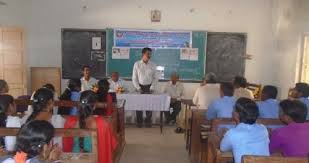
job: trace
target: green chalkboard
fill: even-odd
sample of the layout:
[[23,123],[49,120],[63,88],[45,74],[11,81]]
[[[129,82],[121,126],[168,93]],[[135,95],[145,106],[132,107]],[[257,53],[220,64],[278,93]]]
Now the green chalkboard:
[[[206,41],[207,33],[204,31],[192,31],[192,48],[199,48],[199,54],[198,61],[180,60],[180,49],[167,49],[163,48],[153,49],[151,61],[155,63],[158,66],[162,66],[165,68],[164,73],[164,79],[169,79],[170,73],[177,72],[180,76],[180,80],[194,80],[198,81],[203,79],[205,71],[206,46]],[[130,49],[130,59],[112,59],[112,49],[114,45],[114,29],[106,29],[107,39],[107,75],[111,75],[111,72],[115,71],[119,72],[120,76],[123,78],[131,78],[133,66],[135,62],[141,59],[141,49],[133,48]]]

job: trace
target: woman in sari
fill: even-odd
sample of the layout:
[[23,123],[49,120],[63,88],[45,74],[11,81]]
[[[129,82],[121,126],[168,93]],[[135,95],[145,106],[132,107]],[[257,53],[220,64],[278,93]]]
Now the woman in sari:
[[[112,152],[117,148],[117,143],[111,127],[111,124],[106,121],[100,116],[93,116],[93,112],[95,109],[95,105],[97,101],[97,97],[93,91],[87,91],[81,92],[79,112],[79,116],[72,116],[68,117],[65,123],[64,127],[67,128],[97,129],[97,136],[98,140],[97,144],[98,152],[98,163],[112,163]],[[63,151],[65,152],[84,153],[88,153],[92,151],[91,137],[86,137],[82,138],[77,137],[73,138],[71,137],[63,138]]]

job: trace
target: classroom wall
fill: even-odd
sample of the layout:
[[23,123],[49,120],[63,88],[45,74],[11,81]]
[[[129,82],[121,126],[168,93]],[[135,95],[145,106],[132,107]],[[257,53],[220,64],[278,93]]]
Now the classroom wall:
[[[27,42],[28,46],[29,66],[61,66],[61,28],[101,28],[112,27],[131,28],[154,29],[173,29],[196,30],[203,30],[220,32],[244,32],[248,34],[247,53],[253,55],[253,59],[246,62],[246,76],[250,82],[266,84],[274,84],[276,81],[276,70],[273,65],[277,58],[275,57],[275,38],[272,29],[272,1],[270,0],[211,0],[158,0],[154,1],[142,0],[56,0],[12,0],[15,1],[25,1],[28,3],[22,7],[28,11],[22,16],[25,21],[22,26],[26,29],[28,36]],[[150,9],[158,9],[162,11],[162,19],[161,23],[150,23]],[[186,96],[190,98],[199,84],[188,83],[186,85]],[[16,19],[16,24],[20,25],[19,19]],[[15,4],[8,4],[11,5],[19,5]]]
[[277,48],[277,58],[278,62],[276,67],[276,77],[281,91],[280,98],[286,98],[288,93],[289,88],[293,87],[295,83],[299,81],[299,71],[303,46],[303,35],[309,32],[309,0],[273,0],[273,21],[274,23],[273,28],[276,40]]

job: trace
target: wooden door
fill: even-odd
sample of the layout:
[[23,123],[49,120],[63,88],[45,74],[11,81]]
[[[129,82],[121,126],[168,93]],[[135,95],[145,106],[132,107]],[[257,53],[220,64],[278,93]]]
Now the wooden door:
[[6,80],[8,84],[10,89],[9,93],[15,97],[22,95],[27,95],[27,80],[26,57],[25,52],[24,39],[25,39],[23,30],[19,28],[4,27],[0,27],[0,78]]
[[56,91],[57,95],[60,95],[61,91],[61,68],[57,67],[32,67],[30,68],[31,74],[31,88],[32,92],[42,87],[42,85],[44,85],[48,83],[52,84],[55,88],[55,93]]

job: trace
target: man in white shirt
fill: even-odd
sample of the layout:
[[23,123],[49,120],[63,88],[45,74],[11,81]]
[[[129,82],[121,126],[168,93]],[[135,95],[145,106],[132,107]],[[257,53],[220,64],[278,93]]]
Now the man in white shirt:
[[217,83],[215,74],[211,73],[210,73],[208,74],[207,74],[202,85],[197,89],[194,96],[192,100],[195,105],[200,109],[207,109],[209,104],[216,99],[220,98],[220,93],[219,95],[220,89],[220,84]]
[[235,88],[234,96],[237,100],[238,99],[242,97],[248,98],[250,99],[254,99],[254,97],[253,92],[249,90],[245,87],[247,87],[247,82],[246,78],[240,76],[236,76],[233,81],[234,88]]
[[174,123],[176,122],[176,118],[179,113],[181,109],[181,99],[184,93],[184,87],[182,83],[180,82],[179,81],[179,75],[178,75],[175,73],[174,72],[171,76],[171,81],[169,82],[165,85],[163,93],[165,93],[172,97],[171,98],[170,108],[173,108],[173,110],[171,114],[170,111],[165,112],[166,123],[169,124],[170,122]]
[[109,88],[110,86],[110,91],[108,92],[116,92],[120,90],[118,89],[123,89],[121,90],[126,91],[124,80],[120,79],[119,77],[119,73],[117,72],[112,72],[111,77],[108,81],[110,83]]
[[[156,72],[156,66],[154,63],[150,62],[152,51],[150,48],[144,48],[142,51],[142,59],[139,61],[135,62],[134,66],[133,67],[132,81],[134,86],[137,90],[143,94],[150,94],[152,93],[158,81],[158,78]],[[143,119],[143,112],[141,111],[136,111],[137,121],[137,127],[142,127]],[[150,111],[146,111],[146,116],[145,123],[146,127],[150,127],[153,125],[151,124],[152,112]]]
[[90,76],[90,66],[86,65],[85,66],[84,65],[82,69],[83,75],[84,76],[80,79],[81,81],[81,91],[90,90],[92,89],[95,84],[97,84],[97,80],[94,78]]

